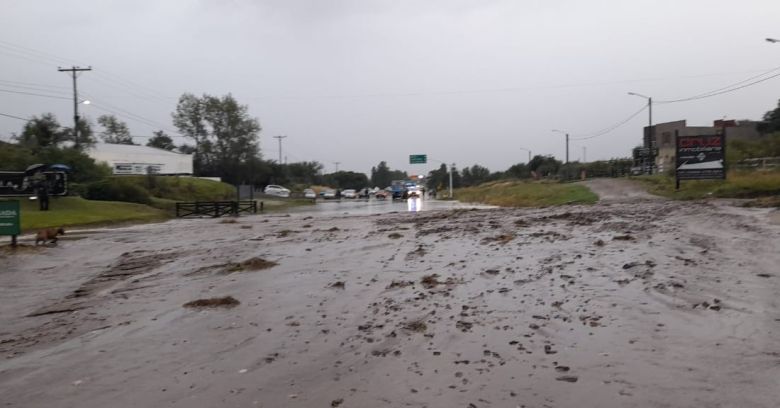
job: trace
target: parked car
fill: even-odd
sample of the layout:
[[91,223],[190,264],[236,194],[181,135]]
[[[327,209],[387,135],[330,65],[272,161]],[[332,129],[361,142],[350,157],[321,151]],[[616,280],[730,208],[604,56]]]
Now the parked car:
[[290,196],[290,190],[284,187],[277,185],[267,185],[264,190],[264,194],[281,197],[285,197],[285,198]]
[[336,197],[336,191],[332,189],[326,189],[320,192],[320,196],[324,199],[335,199]]
[[384,190],[378,190],[374,193],[374,197],[377,199],[386,199],[388,196],[388,192]]
[[362,188],[358,193],[358,198],[363,198],[368,199],[373,193],[373,191],[369,188]]
[[342,190],[341,195],[342,198],[354,199],[357,198],[357,194],[356,190],[352,189],[344,189],[346,190]]
[[312,189],[304,189],[303,192],[304,197],[308,199],[314,199],[316,198],[316,194],[314,190]]

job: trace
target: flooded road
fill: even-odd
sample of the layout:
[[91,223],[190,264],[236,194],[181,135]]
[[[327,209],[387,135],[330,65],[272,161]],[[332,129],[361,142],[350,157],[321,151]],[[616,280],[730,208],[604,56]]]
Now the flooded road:
[[487,205],[461,203],[457,201],[435,200],[430,199],[418,200],[412,208],[407,200],[374,200],[357,199],[351,200],[343,199],[341,200],[317,200],[316,204],[312,206],[306,206],[294,207],[288,210],[289,213],[306,213],[311,215],[326,216],[345,215],[354,216],[375,215],[396,212],[429,211],[478,208],[482,209],[495,208]]
[[217,219],[183,220],[65,235],[57,247],[24,247],[15,253],[0,249],[0,406],[7,407],[470,407],[776,407],[780,397],[780,225],[767,222],[775,211],[733,207],[717,202],[671,202],[640,197],[624,200],[614,197],[594,206],[569,206],[544,209],[450,209],[410,213],[392,202],[366,210],[355,203],[325,203],[315,211],[242,217],[234,221]]

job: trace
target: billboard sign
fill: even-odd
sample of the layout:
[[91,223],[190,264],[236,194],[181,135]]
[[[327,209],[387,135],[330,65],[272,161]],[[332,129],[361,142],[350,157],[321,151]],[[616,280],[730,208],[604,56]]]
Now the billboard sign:
[[725,136],[721,134],[718,135],[690,136],[678,136],[676,143],[676,177],[679,184],[679,180],[710,179],[726,179],[725,154]]
[[21,230],[20,227],[20,208],[19,201],[0,201],[0,235],[8,235],[12,236],[19,235]]
[[62,196],[67,195],[67,173],[60,171],[48,171],[31,174],[24,172],[0,172],[0,197],[20,197],[36,195],[39,189],[44,188],[48,191],[48,195],[57,196]]
[[420,154],[416,155],[410,155],[409,158],[410,164],[426,164],[427,162],[427,155],[425,154]]

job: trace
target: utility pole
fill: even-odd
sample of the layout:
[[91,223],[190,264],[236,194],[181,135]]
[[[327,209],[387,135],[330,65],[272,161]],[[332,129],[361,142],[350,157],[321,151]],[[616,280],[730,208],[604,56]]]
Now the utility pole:
[[[648,103],[649,120],[648,127],[647,135],[647,139],[645,143],[643,143],[644,147],[649,149],[648,157],[651,159],[651,165],[647,166],[649,170],[649,174],[653,174],[653,166],[655,162],[655,156],[653,153],[654,129],[652,123],[652,97],[647,96],[633,92],[628,92],[629,95],[636,96],[647,99]],[[646,162],[642,161],[644,165],[647,165]]]
[[583,163],[587,163],[586,156],[586,146],[582,146],[583,156],[583,160],[582,158]]
[[92,71],[91,66],[86,68],[82,68],[75,66],[70,67],[72,68],[62,68],[58,67],[58,71],[63,72],[71,72],[73,82],[74,108],[74,126],[73,131],[74,145],[77,149],[80,147],[78,131],[79,119],[78,111],[78,107],[77,78],[77,73],[83,71]]
[[282,139],[286,138],[288,136],[284,135],[277,135],[279,136],[274,136],[272,137],[278,139],[279,147],[279,159],[278,163],[281,165],[283,164],[282,159]]
[[449,174],[449,198],[452,199],[453,197],[453,173],[455,169],[455,163],[452,163]]
[[331,162],[334,164],[335,168],[335,172],[338,172],[338,167],[341,162],[337,162],[339,161],[335,162]]
[[565,134],[565,146],[566,150],[565,159],[565,163],[569,163],[569,136],[568,132],[565,132],[557,129],[553,129],[552,132],[563,133]]

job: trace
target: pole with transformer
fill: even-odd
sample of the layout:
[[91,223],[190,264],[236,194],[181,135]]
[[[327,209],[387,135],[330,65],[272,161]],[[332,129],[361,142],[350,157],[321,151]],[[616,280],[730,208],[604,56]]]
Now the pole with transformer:
[[78,106],[77,77],[78,72],[86,71],[90,71],[92,70],[91,66],[86,68],[82,68],[75,66],[70,67],[72,68],[62,68],[58,67],[58,72],[70,72],[72,77],[73,82],[74,108],[74,124],[73,133],[74,145],[76,148],[80,148],[80,144],[78,132],[79,121]]
[[272,137],[278,139],[279,147],[279,160],[278,162],[280,165],[283,164],[282,159],[282,139],[286,138],[288,136],[284,135],[278,135]]

